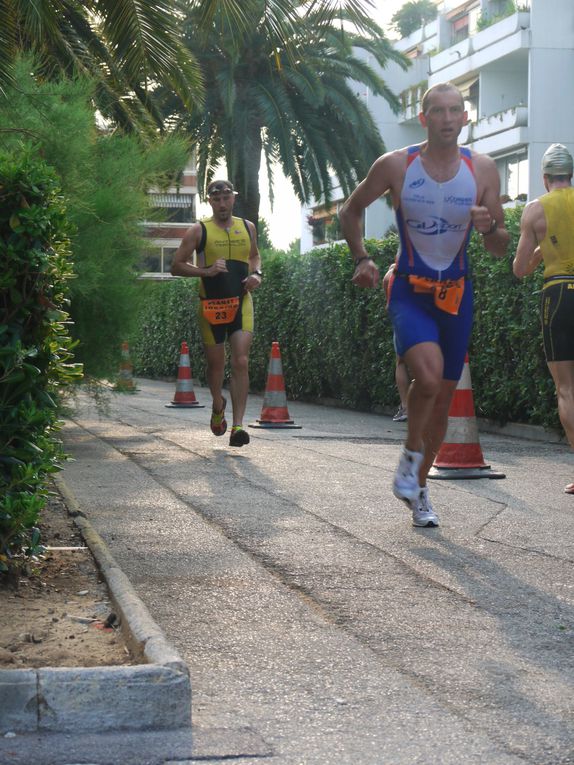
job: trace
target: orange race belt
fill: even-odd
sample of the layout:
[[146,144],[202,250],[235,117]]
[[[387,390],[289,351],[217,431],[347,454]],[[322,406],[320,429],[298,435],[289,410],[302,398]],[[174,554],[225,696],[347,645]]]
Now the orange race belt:
[[464,277],[454,280],[447,280],[441,281],[414,275],[408,275],[408,281],[414,288],[414,293],[434,293],[434,304],[440,309],[452,315],[457,315],[462,299],[464,293],[465,281]]
[[214,325],[231,323],[235,318],[239,307],[240,297],[232,297],[231,298],[215,299],[202,299],[202,312],[204,317],[210,324]]

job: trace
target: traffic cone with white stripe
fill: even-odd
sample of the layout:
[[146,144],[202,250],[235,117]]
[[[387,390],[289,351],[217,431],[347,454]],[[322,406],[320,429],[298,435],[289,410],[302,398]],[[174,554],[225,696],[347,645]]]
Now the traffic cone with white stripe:
[[128,343],[124,341],[121,346],[121,358],[119,374],[114,390],[119,392],[134,393],[137,391],[133,378],[133,366],[130,358],[129,345]]
[[187,343],[185,341],[181,343],[180,360],[176,385],[176,391],[173,399],[171,403],[164,405],[169,408],[204,408],[204,405],[200,405],[197,400],[194,392],[190,364],[189,351]]
[[256,428],[301,428],[291,419],[288,411],[279,343],[274,340],[271,350],[265,394],[260,419],[249,426]]
[[485,463],[479,441],[474,405],[468,355],[467,353],[462,374],[454,394],[449,411],[447,433],[428,475],[428,479],[444,479],[505,478],[505,474],[494,471]]

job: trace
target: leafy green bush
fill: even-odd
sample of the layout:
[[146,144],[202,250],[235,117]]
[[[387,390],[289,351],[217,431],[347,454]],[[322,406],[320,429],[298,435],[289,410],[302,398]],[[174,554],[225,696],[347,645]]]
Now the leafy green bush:
[[76,277],[70,285],[70,313],[73,319],[72,336],[80,341],[76,351],[78,360],[83,362],[87,373],[102,376],[116,373],[120,362],[121,344],[129,335],[139,296],[136,280],[146,242],[141,222],[152,217],[146,190],[151,185],[162,187],[183,168],[188,158],[189,148],[184,141],[174,137],[159,138],[145,145],[139,136],[99,131],[94,118],[93,96],[96,83],[88,78],[39,81],[33,77],[35,62],[27,56],[17,64],[15,85],[0,102],[0,135],[7,150],[17,150],[18,146],[24,145],[39,153],[56,172],[72,226],[70,233]]
[[[349,407],[375,411],[395,406],[398,400],[394,377],[395,357],[392,334],[382,289],[361,291],[351,284],[352,264],[346,245],[337,244],[306,254],[263,252],[264,279],[255,295],[255,333],[251,355],[250,374],[252,390],[264,391],[271,343],[279,341],[287,394],[294,399],[336,398]],[[512,237],[508,257],[498,261],[485,251],[481,235],[473,234],[469,249],[475,293],[475,323],[469,351],[475,406],[480,416],[500,421],[530,422],[548,427],[559,427],[553,384],[545,364],[539,322],[538,303],[542,279],[541,272],[519,283],[512,274],[511,262],[519,234],[521,208],[506,212],[507,225]],[[152,375],[176,375],[180,339],[189,340],[193,374],[203,380],[203,353],[195,319],[197,295],[195,280],[179,280],[156,285],[153,298],[142,300],[138,319],[136,373]],[[383,274],[396,255],[398,238],[392,233],[383,241],[371,241],[366,244]]]
[[138,313],[137,327],[132,337],[130,348],[135,371],[140,375],[158,378],[177,376],[181,345],[184,340],[189,347],[192,372],[194,377],[204,380],[205,374],[204,356],[197,318],[198,302],[198,281],[194,279],[178,279],[165,282],[139,282],[138,287],[139,303],[141,307]]
[[43,163],[28,156],[16,159],[0,154],[0,252],[2,263],[0,281],[0,572],[17,570],[25,554],[35,553],[41,539],[36,524],[47,495],[47,477],[54,472],[63,456],[60,445],[54,435],[58,429],[58,393],[80,375],[80,370],[72,362],[72,342],[69,335],[69,316],[64,308],[67,304],[67,281],[71,274],[69,255],[69,233],[64,207],[55,176]]

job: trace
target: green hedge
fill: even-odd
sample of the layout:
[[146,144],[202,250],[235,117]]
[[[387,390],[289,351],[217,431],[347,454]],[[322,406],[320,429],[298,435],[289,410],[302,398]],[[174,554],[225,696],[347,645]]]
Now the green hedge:
[[[359,290],[351,284],[352,265],[346,245],[339,244],[304,255],[265,252],[263,286],[254,294],[256,330],[251,357],[250,373],[252,390],[264,391],[271,343],[276,340],[280,345],[287,395],[293,399],[336,398],[349,407],[370,411],[388,410],[399,402],[394,380],[395,356],[383,290]],[[475,292],[475,324],[469,352],[475,404],[478,415],[502,422],[528,422],[559,428],[553,384],[544,361],[538,313],[541,273],[519,283],[512,274],[512,257],[517,241],[521,209],[505,213],[512,240],[507,259],[497,260],[484,250],[481,237],[474,234],[469,248]],[[195,317],[197,309],[197,281],[189,279],[143,286],[138,329],[133,341],[136,374],[155,376],[176,376],[181,340],[189,342],[193,376],[204,380],[203,354]],[[394,258],[399,244],[395,234],[384,240],[366,243],[383,274]]]
[[27,556],[37,551],[41,536],[35,524],[46,501],[48,479],[64,456],[55,435],[58,429],[58,394],[80,376],[79,368],[71,363],[72,353],[67,306],[67,282],[71,275],[67,219],[55,175],[45,164],[30,156],[16,158],[0,155],[0,253],[2,264],[0,285],[0,572],[16,573]]

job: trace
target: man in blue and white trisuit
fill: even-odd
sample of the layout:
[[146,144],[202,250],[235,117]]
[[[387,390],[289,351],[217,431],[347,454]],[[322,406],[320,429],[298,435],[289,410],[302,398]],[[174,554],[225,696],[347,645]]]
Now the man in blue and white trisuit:
[[460,91],[449,82],[432,86],[424,95],[419,120],[428,133],[424,143],[387,153],[376,160],[368,174],[345,203],[340,213],[342,229],[356,263],[353,281],[358,287],[377,287],[380,272],[365,249],[362,234],[362,217],[367,206],[386,193],[390,193],[396,215],[400,238],[400,246],[391,283],[388,308],[394,331],[397,353],[404,358],[413,378],[408,395],[408,422],[407,437],[393,482],[393,494],[410,506],[415,526],[438,526],[438,518],[428,498],[427,475],[446,433],[450,404],[463,368],[472,325],[473,297],[468,268],[467,247],[472,227],[482,234],[485,248],[496,257],[505,257],[509,240],[499,196],[501,182],[493,159],[458,145],[458,137],[468,118]]

